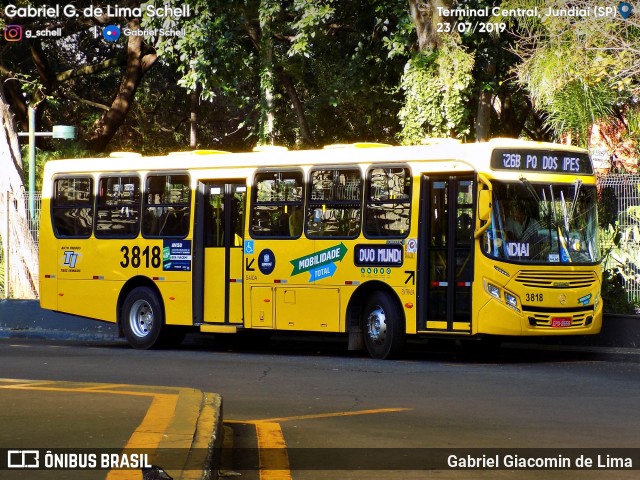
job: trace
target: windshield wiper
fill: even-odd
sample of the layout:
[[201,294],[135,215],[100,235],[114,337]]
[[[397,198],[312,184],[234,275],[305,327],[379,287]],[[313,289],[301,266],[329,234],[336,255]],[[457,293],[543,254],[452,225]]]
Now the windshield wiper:
[[535,189],[526,177],[520,176],[519,180],[526,189],[529,194],[533,197],[538,205],[539,205],[540,211],[543,217],[547,217],[549,213],[549,205],[546,199],[545,192],[543,189],[542,193],[544,198],[541,200]]
[[538,203],[540,203],[540,198],[532,185],[525,176],[520,176],[519,180],[525,187],[530,194],[535,198]]
[[581,187],[583,183],[581,179],[577,178],[574,181],[575,187],[575,191],[573,199],[573,203],[572,208],[570,214],[570,223],[573,223],[573,217],[576,210],[578,197],[580,192]]

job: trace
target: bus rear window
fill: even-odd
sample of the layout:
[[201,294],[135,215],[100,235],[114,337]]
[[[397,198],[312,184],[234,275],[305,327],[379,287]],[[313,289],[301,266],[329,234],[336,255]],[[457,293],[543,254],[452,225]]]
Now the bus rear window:
[[52,221],[56,237],[71,238],[89,238],[92,232],[93,202],[93,178],[84,176],[56,178],[54,184],[52,202]]
[[367,191],[365,213],[365,236],[370,237],[405,237],[409,234],[411,203],[411,173],[408,167],[376,167],[369,170],[367,180]]
[[190,198],[191,194],[188,175],[182,174],[171,174],[167,175],[149,175],[146,180],[143,225],[143,237],[183,237],[188,234],[190,222]]
[[95,234],[98,238],[116,237],[121,238],[135,238],[139,231],[140,207],[141,200],[140,191],[140,179],[136,176],[111,176],[100,178],[97,201],[96,229]]

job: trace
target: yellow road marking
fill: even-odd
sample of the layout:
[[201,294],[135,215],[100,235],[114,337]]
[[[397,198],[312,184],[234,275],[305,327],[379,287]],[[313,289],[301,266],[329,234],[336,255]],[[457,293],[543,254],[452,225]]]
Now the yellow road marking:
[[262,423],[283,422],[295,420],[320,419],[323,418],[340,417],[364,415],[386,413],[391,413],[412,410],[408,408],[385,408],[383,409],[375,409],[355,411],[338,412],[318,414],[312,414],[296,416],[264,419],[256,420],[250,423]]
[[84,391],[102,391],[110,389],[120,388],[124,388],[130,386],[126,384],[105,384],[103,385],[97,385],[89,387],[83,388]]
[[384,408],[355,411],[325,413],[252,420],[227,420],[223,423],[232,424],[245,424],[254,425],[256,429],[260,466],[260,480],[291,480],[291,475],[286,443],[279,423],[295,420],[302,420],[375,414],[400,412],[412,410],[408,408]]
[[0,388],[7,389],[43,391],[62,392],[91,393],[95,394],[100,393],[119,395],[153,397],[159,394],[149,392],[125,391],[121,390],[100,390],[96,391],[93,387],[73,388],[57,387],[39,387],[38,384],[47,385],[45,384],[57,383],[52,381],[50,382],[33,384],[1,385]]
[[261,422],[255,423],[259,452],[260,480],[292,480],[286,444],[279,423]]
[[[153,449],[158,448],[165,432],[174,416],[178,395],[157,394],[153,396],[153,401],[141,423],[134,432],[123,449]],[[142,470],[111,470],[107,476],[107,480],[133,480],[142,479]]]
[[[131,387],[130,385],[102,384],[81,384],[84,386],[66,387],[53,387],[48,385],[74,382],[34,381],[19,380],[20,383],[12,383],[0,385],[0,389],[12,389],[26,391],[42,391],[122,395],[152,397],[152,402],[143,419],[129,439],[124,449],[157,449],[166,431],[174,417],[179,395],[177,388],[175,393],[163,393],[123,390],[113,390],[119,387]],[[142,470],[123,470],[111,470],[107,476],[107,480],[137,480],[142,479]],[[13,382],[9,379],[0,379],[1,382]]]

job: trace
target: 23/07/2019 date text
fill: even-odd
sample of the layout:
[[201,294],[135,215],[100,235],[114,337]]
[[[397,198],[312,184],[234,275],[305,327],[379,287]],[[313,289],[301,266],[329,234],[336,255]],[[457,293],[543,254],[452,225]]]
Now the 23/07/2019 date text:
[[506,23],[502,22],[455,22],[453,23],[443,22],[437,24],[437,32],[442,33],[446,33],[457,32],[461,34],[472,33],[487,33],[504,32],[507,28]]

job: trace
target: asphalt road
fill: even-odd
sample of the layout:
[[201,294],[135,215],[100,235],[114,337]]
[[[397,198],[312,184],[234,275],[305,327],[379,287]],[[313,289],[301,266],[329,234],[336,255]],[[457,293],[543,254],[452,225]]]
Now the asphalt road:
[[[606,449],[640,449],[640,356],[636,352],[607,349],[572,350],[534,349],[513,346],[492,354],[476,354],[452,344],[414,345],[403,360],[379,361],[345,352],[343,340],[282,337],[248,346],[227,343],[196,336],[178,351],[135,351],[119,341],[0,339],[0,377],[27,379],[186,387],[222,394],[224,401],[224,418],[235,455],[224,468],[242,472],[245,479],[259,478],[256,471],[245,471],[244,455],[263,455],[280,451],[270,449],[285,446],[289,453],[283,468],[292,479],[395,478],[515,478],[610,479],[638,478],[639,452]],[[442,468],[442,459],[471,452],[475,456],[507,455],[562,456],[632,455],[633,469],[550,470],[509,468],[474,470],[443,468],[435,472],[424,468]],[[118,405],[103,406],[103,416],[88,410],[87,415],[96,420],[96,430],[109,422]],[[24,424],[8,423],[3,438],[33,427],[25,419]],[[277,465],[259,477],[268,480],[270,474],[283,473]],[[11,402],[4,401],[1,408],[12,410]],[[279,461],[266,455],[260,462]]]

